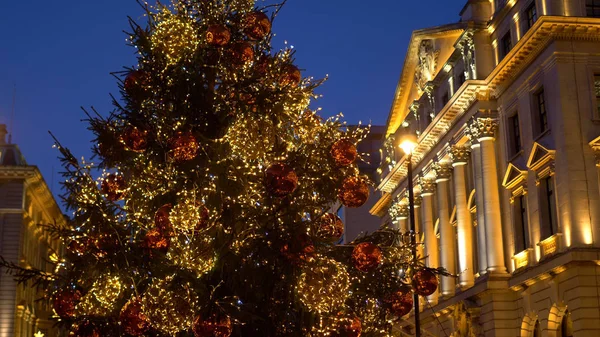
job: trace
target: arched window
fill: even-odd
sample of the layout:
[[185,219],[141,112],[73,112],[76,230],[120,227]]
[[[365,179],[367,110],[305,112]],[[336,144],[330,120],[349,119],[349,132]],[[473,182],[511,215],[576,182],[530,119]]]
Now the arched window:
[[573,333],[572,322],[570,314],[567,310],[563,316],[560,324],[559,333],[559,337],[573,337]]
[[536,320],[533,333],[533,337],[540,337],[542,336],[541,332],[541,328],[538,320]]

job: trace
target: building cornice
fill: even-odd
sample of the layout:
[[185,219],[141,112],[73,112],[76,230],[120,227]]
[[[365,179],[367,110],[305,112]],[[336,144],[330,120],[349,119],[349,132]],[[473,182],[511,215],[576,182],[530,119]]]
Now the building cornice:
[[392,203],[392,194],[384,192],[382,196],[370,210],[370,214],[375,216],[382,217],[386,214],[385,213]]
[[[417,165],[424,157],[441,139],[476,100],[486,100],[493,99],[501,95],[504,91],[524,69],[530,63],[548,46],[551,41],[567,39],[572,40],[600,41],[600,20],[596,18],[541,16],[536,23],[519,41],[511,51],[496,67],[485,80],[470,80],[466,81],[420,136],[413,160]],[[406,176],[407,170],[406,162],[403,157],[382,180],[377,189],[387,193],[392,193]],[[401,123],[402,119],[393,124],[394,118],[391,114],[388,123],[388,135],[395,124]],[[397,112],[394,108],[402,108],[398,94],[394,100],[393,114]],[[404,118],[405,114],[396,113],[398,118]],[[402,77],[406,77],[404,68]],[[412,73],[412,67],[407,73]]]

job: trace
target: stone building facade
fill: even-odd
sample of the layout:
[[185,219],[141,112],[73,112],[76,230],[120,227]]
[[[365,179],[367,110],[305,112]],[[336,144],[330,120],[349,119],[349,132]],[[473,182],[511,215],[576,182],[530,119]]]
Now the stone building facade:
[[[57,222],[58,224],[65,225],[65,220],[38,168],[27,164],[17,146],[6,142],[6,126],[0,123],[0,255],[9,261],[17,262],[23,267],[33,267],[51,272],[52,265],[46,260],[55,253],[59,257],[61,248],[58,241],[50,237],[39,225]],[[0,337],[59,336],[59,331],[53,327],[55,322],[48,319],[52,316],[52,309],[46,301],[37,301],[45,295],[42,289],[17,284],[12,277],[1,271],[0,276]]]
[[[405,135],[415,134],[419,140],[412,161],[415,174],[416,222],[426,262],[430,267],[444,267],[458,277],[442,277],[438,292],[430,296],[422,307],[421,323],[428,336],[600,336],[600,114],[600,0],[469,0],[461,12],[460,22],[413,32],[388,120],[384,146],[383,164],[380,168],[379,200],[370,210],[385,223],[408,230],[407,161],[398,144]],[[415,329],[410,314],[398,323],[398,335],[412,335]]]

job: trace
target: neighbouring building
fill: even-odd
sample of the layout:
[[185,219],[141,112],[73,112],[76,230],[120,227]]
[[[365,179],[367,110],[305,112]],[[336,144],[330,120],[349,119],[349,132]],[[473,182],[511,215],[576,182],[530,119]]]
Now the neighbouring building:
[[[377,202],[378,198],[375,192],[375,188],[371,188],[369,198],[363,206],[356,208],[349,208],[337,203],[334,207],[338,215],[344,223],[345,228],[342,242],[347,243],[355,239],[360,235],[364,233],[372,233],[380,228],[381,222],[377,217],[372,215],[369,211],[373,205]],[[373,181],[377,181],[377,170],[381,161],[381,155],[382,141],[384,137],[386,128],[380,125],[376,126],[374,125],[370,127],[370,131],[366,138],[359,143],[357,149],[359,153],[367,156],[358,162],[358,167],[361,174],[367,176]],[[351,128],[356,126],[348,126]]]
[[[469,0],[461,11],[459,23],[413,31],[388,120],[385,137],[383,163],[380,169],[379,199],[370,211],[382,221],[407,231],[407,161],[398,144],[404,136],[412,134],[419,138],[412,162],[415,174],[416,224],[429,266],[445,268],[459,277],[442,277],[439,289],[422,308],[421,321],[426,336],[600,336],[600,0]],[[398,324],[398,335],[413,335],[413,318],[410,314]]]
[[[60,244],[38,225],[56,222],[61,225],[66,225],[65,220],[50,190],[37,167],[27,164],[17,146],[6,142],[6,126],[0,123],[0,255],[8,261],[17,262],[23,267],[33,267],[51,272],[52,264],[46,260],[54,253],[60,254]],[[24,285],[17,285],[12,276],[0,271],[0,337],[59,336],[59,330],[52,327],[55,322],[50,320],[52,309],[46,301],[37,301],[44,297],[44,290]]]

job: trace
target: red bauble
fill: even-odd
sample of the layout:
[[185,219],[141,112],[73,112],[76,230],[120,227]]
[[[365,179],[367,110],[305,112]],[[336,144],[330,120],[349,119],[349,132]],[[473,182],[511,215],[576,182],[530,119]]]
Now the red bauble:
[[257,11],[249,14],[245,17],[244,28],[244,33],[252,40],[261,40],[270,33],[271,29],[271,21],[265,13]]
[[355,246],[352,255],[352,261],[356,269],[363,272],[369,272],[374,270],[381,264],[382,260],[382,251],[378,246],[368,242],[363,242]]
[[130,94],[134,94],[144,89],[147,84],[148,80],[148,74],[141,70],[132,70],[126,77],[124,81],[124,90]]
[[251,61],[254,57],[254,51],[251,44],[247,42],[239,42],[232,45],[230,54],[232,63],[236,65],[243,65]]
[[198,201],[196,203],[200,209],[200,217],[198,223],[196,227],[196,230],[202,230],[207,228],[209,224],[210,217],[210,213],[208,208],[202,202]]
[[223,46],[230,42],[231,34],[229,30],[225,25],[221,25],[217,24],[218,25],[213,25],[209,26],[206,35],[206,39],[207,43],[216,46]]
[[118,238],[114,236],[107,234],[101,234],[92,239],[93,246],[92,249],[93,254],[99,259],[105,258],[108,254],[108,252],[113,252],[120,246],[120,242]]
[[232,332],[232,325],[231,320],[229,316],[223,315],[222,317],[218,317],[214,315],[207,320],[205,320],[200,314],[195,319],[192,328],[195,337],[229,337]]
[[258,61],[256,61],[254,65],[254,69],[257,75],[262,78],[263,77],[267,75],[269,68],[271,64],[271,57],[268,55],[263,55],[259,57]]
[[71,332],[69,333],[69,337],[99,337],[101,336],[98,328],[92,323],[88,321],[83,321],[85,322],[75,324],[72,328]]
[[147,148],[148,144],[148,132],[144,130],[141,130],[136,127],[128,126],[123,132],[121,136],[121,140],[122,142],[128,150],[136,152],[143,152]]
[[435,274],[431,270],[423,269],[418,271],[413,275],[412,282],[413,288],[416,293],[422,296],[428,296],[432,294],[437,290],[438,284],[438,280]]
[[337,141],[332,145],[330,152],[332,158],[337,166],[342,166],[342,167],[350,165],[355,162],[358,156],[357,149],[353,142],[349,139],[344,138]]
[[190,132],[178,132],[174,137],[169,140],[170,155],[176,162],[180,162],[187,161],[194,159],[197,155],[199,150],[199,146],[197,141],[194,135]]
[[120,312],[119,320],[121,326],[125,332],[133,336],[143,336],[147,332],[149,328],[149,324],[147,316],[143,313],[142,309],[142,305],[139,299],[134,298],[127,302]]
[[317,222],[317,235],[321,238],[328,241],[335,242],[340,239],[344,232],[344,225],[341,219],[336,215],[332,213],[325,213]]
[[385,301],[390,307],[391,312],[397,317],[401,317],[407,314],[412,310],[414,302],[413,301],[413,297],[410,288],[406,287],[402,287],[402,288],[395,292],[390,295]]
[[76,238],[70,241],[67,246],[68,251],[73,254],[81,256],[88,252],[88,251],[90,247],[91,241],[89,237],[83,237],[79,238]]
[[164,235],[163,231],[158,228],[154,228],[147,232],[144,238],[144,247],[152,251],[157,251],[166,254],[168,250],[170,245],[170,241],[168,236]]
[[356,208],[361,206],[365,204],[369,197],[369,187],[365,180],[359,177],[347,177],[344,181],[342,186],[338,192],[338,197],[341,202],[344,206],[352,208]]
[[107,200],[112,201],[117,201],[123,199],[126,193],[126,185],[123,176],[116,174],[108,174],[103,180],[101,184],[101,191],[105,196]]
[[337,331],[331,333],[331,337],[360,337],[362,332],[362,323],[358,317],[355,317],[351,319],[344,319]]
[[291,167],[282,163],[275,163],[270,165],[265,172],[265,184],[268,192],[276,197],[284,197],[292,193],[297,188],[298,182],[298,177]]
[[282,66],[281,73],[279,79],[279,84],[282,86],[286,86],[290,85],[295,86],[299,84],[302,78],[300,70],[295,65],[291,64],[286,64]]
[[82,296],[81,292],[78,290],[69,288],[65,288],[57,291],[53,296],[53,308],[57,315],[63,318],[73,317],[75,313],[75,309]]
[[280,252],[291,262],[296,265],[301,263],[306,262],[312,259],[315,253],[315,249],[313,244],[307,234],[302,234],[298,238],[290,240],[292,241],[285,244],[281,247]]
[[166,204],[162,206],[156,211],[154,219],[155,223],[155,227],[166,233],[170,231],[172,227],[169,217],[169,215],[171,211],[172,205],[170,204]]

